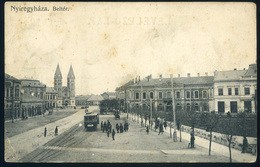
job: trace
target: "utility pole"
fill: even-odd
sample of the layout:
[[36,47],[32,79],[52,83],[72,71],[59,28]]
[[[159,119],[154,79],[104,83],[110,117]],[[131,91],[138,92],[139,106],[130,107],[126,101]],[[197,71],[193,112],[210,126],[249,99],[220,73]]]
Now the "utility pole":
[[173,116],[174,125],[173,140],[175,142],[177,142],[177,138],[176,125],[176,121],[175,106],[174,98],[173,87],[173,76],[171,73],[171,88],[172,102]]
[[124,91],[125,95],[125,108],[127,112],[127,120],[128,118],[128,112],[126,100],[126,86],[125,89],[125,93]]

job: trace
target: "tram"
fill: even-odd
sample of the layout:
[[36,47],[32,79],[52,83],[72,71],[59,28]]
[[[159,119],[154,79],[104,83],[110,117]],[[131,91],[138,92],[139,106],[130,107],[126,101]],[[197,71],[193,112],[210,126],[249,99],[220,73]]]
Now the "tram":
[[86,115],[84,117],[84,126],[87,131],[90,130],[96,130],[97,128],[98,123],[99,125],[99,114],[90,112],[86,112]]

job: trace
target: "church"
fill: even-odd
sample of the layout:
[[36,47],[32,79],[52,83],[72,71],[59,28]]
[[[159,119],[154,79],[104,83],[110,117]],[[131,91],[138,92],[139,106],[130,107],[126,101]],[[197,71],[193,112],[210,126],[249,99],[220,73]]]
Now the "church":
[[57,93],[57,107],[67,106],[74,107],[75,105],[75,76],[73,71],[72,64],[70,67],[69,72],[67,76],[67,86],[62,86],[62,76],[60,68],[58,63],[55,74],[54,75],[54,88]]

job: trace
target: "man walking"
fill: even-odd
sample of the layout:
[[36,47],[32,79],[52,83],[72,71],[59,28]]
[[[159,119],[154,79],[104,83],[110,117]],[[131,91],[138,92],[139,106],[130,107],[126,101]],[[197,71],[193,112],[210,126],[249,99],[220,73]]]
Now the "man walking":
[[191,133],[190,144],[191,142],[191,148],[194,148],[194,142],[195,138],[193,133]]
[[55,131],[55,136],[59,135],[58,134],[58,126],[56,126]]
[[149,133],[149,129],[148,124],[146,128],[147,136]]
[[44,133],[44,137],[46,137],[47,133],[47,128],[45,127]]
[[107,137],[109,137],[109,131],[107,129]]
[[114,140],[115,132],[113,128],[112,135],[113,140]]
[[103,121],[101,121],[101,129],[103,132]]
[[246,137],[244,136],[242,149],[242,153],[246,153],[247,148],[248,146],[248,142]]

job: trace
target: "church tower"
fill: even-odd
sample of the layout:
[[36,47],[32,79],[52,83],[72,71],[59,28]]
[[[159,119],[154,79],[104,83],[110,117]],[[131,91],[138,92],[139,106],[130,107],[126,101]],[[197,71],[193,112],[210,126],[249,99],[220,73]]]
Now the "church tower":
[[69,105],[71,106],[75,106],[75,77],[72,66],[71,64],[67,78],[67,87],[69,92],[67,93],[69,93],[70,103]]
[[58,63],[55,74],[54,75],[54,88],[58,93],[57,101],[57,105],[58,107],[62,106],[62,76],[59,65]]

